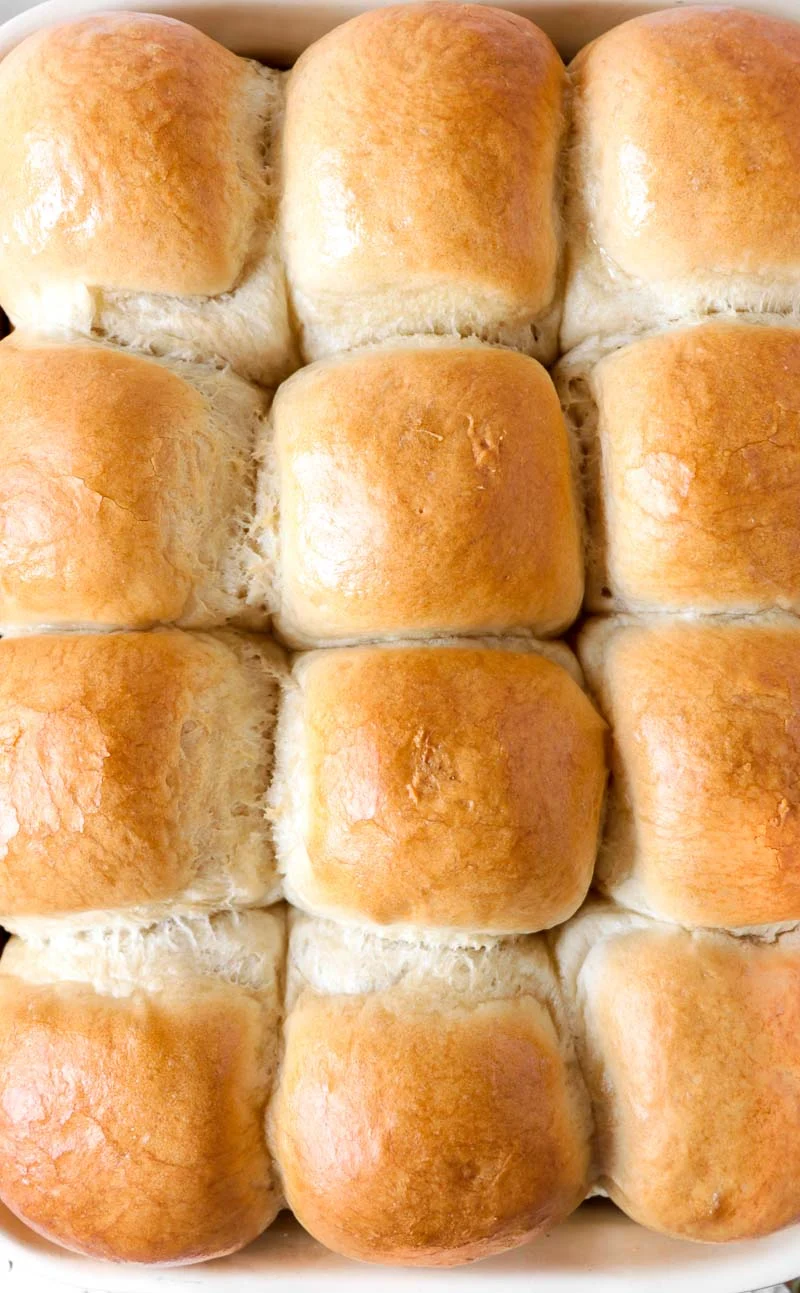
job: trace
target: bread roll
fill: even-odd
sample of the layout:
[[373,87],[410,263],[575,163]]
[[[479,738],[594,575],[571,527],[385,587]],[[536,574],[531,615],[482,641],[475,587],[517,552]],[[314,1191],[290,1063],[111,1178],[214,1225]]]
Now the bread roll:
[[589,1107],[562,1016],[557,986],[544,946],[536,939],[500,942],[483,949],[440,950],[382,940],[375,936],[299,917],[291,936],[285,1048],[272,1115],[272,1137],[289,1204],[311,1234],[339,1253],[367,1261],[447,1267],[519,1245],[564,1218],[584,1197],[588,1176]]
[[280,1208],[281,1196],[264,1133],[264,1118],[277,1061],[279,1012],[279,966],[283,950],[282,916],[257,912],[220,915],[186,924],[171,921],[143,932],[63,934],[45,944],[10,941],[0,962],[0,1199],[39,1234],[76,1252],[119,1261],[173,1264],[201,1261],[239,1249],[263,1231]]
[[42,331],[71,330],[187,358],[219,356],[243,375],[270,386],[296,366],[276,231],[278,184],[276,130],[282,111],[283,86],[280,74],[235,56],[190,26],[152,14],[109,13],[91,15],[35,32],[4,58],[0,70],[0,192],[0,302],[14,322]]
[[27,932],[66,918],[77,924],[140,920],[190,908],[262,903],[276,899],[278,884],[264,809],[273,751],[273,733],[282,665],[279,649],[262,639],[231,634],[198,635],[167,630],[150,633],[44,635],[0,640],[0,923]]
[[628,333],[726,310],[767,310],[796,314],[800,305],[800,211],[796,199],[800,168],[800,24],[735,8],[683,7],[638,17],[613,29],[582,50],[569,68],[574,89],[574,117],[567,188],[568,275],[561,339],[565,351],[588,336]]
[[702,930],[691,933],[602,906],[587,909],[557,933],[555,949],[567,1000],[573,1002],[581,1063],[594,1102],[601,1187],[637,1222],[679,1238],[717,1242],[762,1236],[800,1218],[800,1182],[796,1171],[800,1146],[800,934],[783,934],[774,944],[734,938],[724,933]]
[[289,283],[307,360],[401,334],[429,333],[472,334],[516,347],[547,361],[555,355],[560,229],[556,169],[562,132],[565,75],[561,60],[547,37],[527,20],[484,5],[425,4],[377,9],[340,26],[306,50],[290,75],[286,109],[283,221]]
[[299,372],[279,389],[272,409],[273,440],[266,455],[265,495],[260,504],[261,547],[276,550],[277,577],[267,569],[263,581],[275,583],[276,627],[286,641],[300,647],[387,637],[422,637],[435,633],[500,633],[515,629],[547,636],[558,633],[575,618],[582,598],[583,572],[578,513],[567,435],[551,379],[535,361],[509,351],[464,342],[396,345],[323,361]]
[[277,856],[290,900],[312,912],[356,923],[391,927],[398,935],[417,928],[456,942],[477,935],[536,931],[568,918],[584,898],[594,867],[605,776],[603,723],[572,676],[575,660],[562,645],[533,649],[522,642],[450,642],[431,645],[354,648],[305,653],[297,658],[283,703],[271,796]]
[[800,621],[780,616],[762,621],[595,621],[584,628],[579,645],[582,662],[614,734],[606,836],[598,861],[595,884],[627,906],[687,925],[741,928],[800,921]]
[[204,366],[154,360],[88,342],[57,343],[15,333],[0,345],[0,631],[41,627],[145,627],[161,621],[206,628],[234,618],[262,627],[266,615],[247,603],[249,549],[247,532],[254,506],[256,434],[267,405],[263,395],[231,373]]
[[559,365],[558,381],[567,417],[584,441],[589,522],[586,602],[591,610],[613,608],[646,611],[754,612],[775,607],[800,611],[800,329],[779,326],[774,318],[764,325],[715,321],[642,339],[600,359],[582,346]]

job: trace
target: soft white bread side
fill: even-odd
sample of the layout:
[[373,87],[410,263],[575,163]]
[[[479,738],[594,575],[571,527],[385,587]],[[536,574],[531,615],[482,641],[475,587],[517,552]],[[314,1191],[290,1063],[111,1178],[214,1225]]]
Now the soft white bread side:
[[530,932],[556,924],[571,915],[586,895],[594,866],[605,780],[604,723],[560,660],[572,657],[564,646],[557,652],[518,639],[496,644],[474,639],[443,643],[360,647],[304,653],[297,658],[283,696],[270,801],[278,863],[290,901],[318,915],[380,927],[396,935],[419,933],[454,942],[481,935]]
[[479,949],[437,949],[400,943],[300,916],[295,918],[291,936],[285,1049],[271,1119],[272,1140],[289,1204],[307,1230],[335,1251],[367,1261],[447,1267],[519,1245],[566,1217],[584,1197],[588,1182],[590,1125],[587,1100],[563,1017],[556,981],[543,943],[535,939],[507,940]]
[[188,916],[173,916],[141,927],[105,925],[76,931],[63,922],[41,935],[11,938],[0,959],[0,973],[36,986],[63,982],[87,984],[99,995],[118,998],[134,997],[140,993],[156,994],[167,990],[194,991],[198,980],[214,979],[264,996],[269,1000],[273,1024],[277,1023],[283,991],[285,948],[285,908],[281,904],[268,910],[213,912]]
[[537,361],[512,351],[475,343],[416,340],[319,361],[291,377],[275,395],[259,490],[256,539],[264,553],[262,574],[254,573],[254,593],[262,583],[276,605],[276,630],[293,646],[311,646],[388,637],[426,637],[437,633],[496,634],[516,631],[548,636],[562,631],[576,615],[584,592],[579,513],[569,440],[552,381]]
[[276,138],[283,107],[283,77],[235,56],[195,29],[176,20],[148,14],[111,13],[88,16],[32,34],[4,59],[0,68],[0,116],[4,124],[0,152],[0,302],[15,323],[46,332],[58,330],[100,334],[120,342],[183,358],[219,357],[244,376],[272,386],[296,365],[276,229],[279,147]]
[[80,340],[61,343],[15,332],[0,345],[0,630],[5,631],[43,627],[146,627],[159,622],[207,629],[234,619],[256,628],[267,623],[264,609],[247,604],[252,557],[248,542],[255,497],[255,447],[267,405],[266,396],[232,373],[203,365],[151,359],[108,346]]
[[763,943],[706,930],[687,932],[600,904],[588,907],[553,937],[566,1000],[572,1003],[580,1060],[594,1104],[601,1186],[631,1218],[653,1229],[685,1239],[722,1242],[767,1234],[800,1218],[800,1186],[796,1166],[800,1152],[800,935],[797,931]]
[[28,945],[12,938],[0,962],[0,1199],[28,1225],[50,1240],[75,1251],[117,1261],[174,1264],[206,1260],[238,1249],[256,1237],[273,1220],[282,1202],[275,1169],[265,1141],[265,1117],[277,1063],[284,919],[280,911],[230,914],[125,933],[100,931]]
[[641,16],[612,29],[581,51],[569,68],[574,94],[567,185],[567,282],[560,343],[566,351],[587,337],[649,328],[727,310],[769,310],[796,315],[800,307],[800,212],[795,198],[800,167],[800,24],[735,8],[689,6]]
[[746,322],[716,321],[654,335],[603,355],[588,342],[560,362],[555,376],[567,420],[582,441],[588,527],[586,603],[591,610],[754,612],[774,607],[800,611],[800,333],[777,318],[749,316]]
[[548,361],[554,357],[558,318],[560,233],[558,163],[564,116],[565,73],[561,60],[546,35],[523,18],[483,5],[428,3],[374,10],[338,27],[304,52],[289,77],[284,144],[283,228],[288,278],[307,360],[394,336],[417,333],[472,334],[517,348]]
[[797,718],[800,693],[800,620],[776,614],[762,619],[680,620],[658,617],[643,621],[610,618],[590,622],[580,633],[579,652],[588,680],[612,731],[611,776],[605,835],[595,873],[595,885],[625,905],[684,925],[738,928],[785,924],[800,921],[800,731]]
[[211,635],[165,630],[146,633],[44,635],[0,640],[0,924],[29,933],[68,921],[77,925],[151,920],[166,912],[274,901],[279,886],[265,811],[283,659],[280,650],[264,639],[230,633]]

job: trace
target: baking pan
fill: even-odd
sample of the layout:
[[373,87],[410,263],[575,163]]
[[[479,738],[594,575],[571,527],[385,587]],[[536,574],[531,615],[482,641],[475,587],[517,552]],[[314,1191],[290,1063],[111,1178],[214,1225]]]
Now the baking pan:
[[[117,1266],[68,1253],[41,1239],[0,1206],[0,1280],[12,1269],[21,1290],[29,1280],[45,1280],[99,1293],[154,1293],[168,1290],[209,1293],[253,1293],[274,1286],[296,1293],[358,1293],[376,1287],[410,1293],[412,1289],[471,1293],[603,1293],[678,1293],[741,1293],[786,1281],[800,1273],[800,1223],[764,1239],[716,1247],[669,1239],[636,1225],[605,1200],[592,1200],[546,1238],[475,1265],[440,1272],[381,1268],[340,1259],[312,1240],[286,1213],[260,1239],[238,1254],[201,1265],[170,1269]],[[166,0],[152,5],[139,0],[52,0],[23,12],[0,27],[0,59],[32,30],[89,12],[129,9],[169,15],[193,24],[238,53],[254,56],[273,66],[289,66],[311,41],[355,14],[396,0],[358,3],[348,0]],[[533,20],[551,36],[566,59],[591,39],[629,17],[668,6],[667,0],[650,4],[635,0],[533,0],[504,6]],[[739,6],[799,19],[799,0],[770,0]]]

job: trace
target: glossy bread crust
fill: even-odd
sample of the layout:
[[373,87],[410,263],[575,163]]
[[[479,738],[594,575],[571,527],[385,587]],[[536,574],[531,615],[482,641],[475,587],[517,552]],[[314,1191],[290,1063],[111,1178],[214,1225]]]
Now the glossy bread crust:
[[129,1262],[175,1264],[206,1260],[239,1249],[259,1235],[275,1216],[282,1200],[263,1127],[277,1060],[279,1015],[278,964],[282,954],[281,920],[261,911],[244,917],[220,916],[193,924],[154,926],[127,944],[133,957],[145,954],[138,970],[126,966],[126,943],[115,949],[113,934],[100,933],[89,951],[62,935],[54,954],[10,942],[0,974],[0,1199],[34,1230],[65,1247],[89,1256]]
[[283,112],[284,75],[237,56],[187,24],[158,15],[120,12],[88,15],[32,33],[5,57],[0,68],[0,188],[5,196],[0,214],[0,301],[14,324],[45,333],[98,335],[139,350],[186,359],[220,359],[247,378],[272,387],[297,365],[277,229],[280,124]]
[[274,1217],[276,1204],[261,1124],[266,1098],[265,1075],[256,1061],[262,1047],[257,1002],[228,992],[204,992],[191,1001],[128,999],[108,1003],[80,984],[19,989],[11,979],[0,980],[2,1095],[0,1150],[3,1202],[38,1232],[73,1250],[119,1261],[172,1263],[205,1260],[237,1249],[257,1236]]
[[271,1119],[272,1140],[289,1205],[309,1232],[338,1253],[363,1260],[417,1266],[449,1266],[481,1258],[528,1241],[562,1220],[584,1197],[589,1168],[588,1105],[569,1039],[563,1028],[555,980],[543,946],[535,938],[469,953],[441,952],[388,943],[299,918],[293,932],[286,1042]]
[[256,69],[189,25],[153,14],[98,14],[35,33],[4,58],[0,75],[0,109],[4,123],[0,175],[4,198],[0,222],[0,296],[11,309],[16,278],[48,276],[111,288],[185,295],[214,295],[231,290],[242,271],[257,210],[259,141],[245,119],[247,78],[258,76]]
[[550,377],[536,361],[514,352],[467,343],[383,347],[317,363],[295,375],[277,393],[272,412],[280,574],[276,627],[287,642],[301,646],[388,636],[428,636],[436,632],[501,633],[516,628],[547,636],[566,628],[579,610],[583,587],[579,518],[567,433]]
[[605,841],[599,855],[595,883],[625,905],[691,926],[749,927],[800,920],[800,733],[797,716],[800,699],[800,624],[791,617],[760,621],[593,621],[582,632],[579,649],[588,680],[612,729],[611,784]]
[[800,943],[796,934],[783,936],[778,943],[759,944],[708,931],[688,932],[611,912],[597,917],[589,910],[559,933],[556,955],[579,1004],[578,1030],[582,1065],[593,1100],[602,1184],[614,1201],[637,1222],[668,1235],[707,1242],[726,1242],[769,1234],[800,1218],[800,1188],[795,1167],[800,1149]]
[[567,230],[569,271],[561,344],[567,350],[585,337],[661,326],[666,321],[728,308],[796,312],[800,295],[800,216],[795,198],[795,178],[800,168],[800,33],[797,23],[734,8],[683,6],[633,19],[609,31],[580,52],[569,68],[575,104],[568,184]]
[[55,634],[0,640],[0,914],[4,925],[14,928],[32,918],[106,919],[156,910],[164,903],[264,902],[277,888],[272,846],[263,812],[272,761],[272,741],[282,660],[274,645],[232,634],[200,635],[169,630],[144,634]]
[[15,332],[0,345],[0,626],[15,628],[91,626],[145,628],[159,622],[209,628],[249,613],[241,571],[242,521],[252,515],[254,488],[253,455],[258,427],[267,405],[263,394],[233,374],[207,366],[163,361],[87,341],[61,342]]
[[399,333],[470,332],[552,358],[555,321],[548,319],[556,294],[560,236],[556,176],[563,117],[564,68],[547,37],[527,20],[492,7],[428,3],[370,11],[335,29],[302,54],[289,78],[284,144],[284,219],[288,275],[308,359]]
[[[662,333],[626,346],[593,363],[572,355],[562,364],[567,419],[584,418],[589,518],[587,601],[590,609],[748,613],[771,609],[800,610],[800,332],[773,319],[758,323],[713,322]],[[588,409],[577,409],[568,390],[577,380],[587,388]]]
[[301,655],[285,700],[276,771],[276,848],[291,898],[313,912],[376,925],[405,925],[453,934],[531,932],[568,918],[584,898],[594,866],[605,777],[604,725],[579,686],[560,665],[536,652],[464,645],[355,648]]

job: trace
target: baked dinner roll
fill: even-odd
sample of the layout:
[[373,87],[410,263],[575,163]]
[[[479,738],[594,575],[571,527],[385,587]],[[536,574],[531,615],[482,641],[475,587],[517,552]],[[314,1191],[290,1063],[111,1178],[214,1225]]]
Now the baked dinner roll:
[[312,1235],[339,1253],[369,1261],[442,1267],[480,1258],[523,1243],[563,1219],[585,1197],[589,1168],[590,1113],[546,949],[538,939],[503,941],[486,948],[437,950],[384,939],[300,916],[291,934],[285,1048],[271,1119],[274,1148],[289,1205]]
[[567,350],[587,336],[636,332],[674,320],[726,310],[770,310],[794,314],[800,305],[800,209],[796,200],[800,169],[800,24],[735,8],[684,7],[638,17],[611,30],[581,51],[569,68],[575,97],[567,193],[568,273],[561,342]]
[[609,619],[590,623],[581,634],[580,656],[613,733],[612,772],[605,839],[596,870],[596,885],[625,905],[690,926],[746,927],[800,921],[800,728],[797,721],[800,692],[800,621],[779,616],[761,621],[630,621]]
[[583,569],[578,512],[566,430],[550,377],[534,360],[509,351],[468,342],[384,347],[320,362],[296,374],[277,391],[272,414],[273,439],[266,453],[259,521],[265,558],[264,582],[274,585],[277,630],[289,644],[306,646],[379,637],[427,636],[432,633],[499,633],[517,629],[547,636],[563,630],[576,615],[583,595]]
[[263,903],[276,899],[278,884],[264,809],[272,763],[274,725],[282,666],[280,650],[263,639],[226,633],[211,635],[167,630],[145,633],[47,635],[0,639],[0,924],[28,931],[67,917],[76,924],[147,919],[199,905],[205,907]]
[[751,612],[776,607],[800,611],[800,382],[800,329],[777,326],[773,317],[769,327],[717,321],[657,335],[627,346],[595,362],[590,349],[581,347],[560,364],[558,380],[567,417],[584,441],[589,527],[586,600],[590,609],[693,610],[708,612]]
[[144,931],[96,932],[30,944],[11,939],[0,962],[0,1198],[25,1223],[50,1240],[83,1254],[120,1261],[174,1264],[201,1261],[240,1249],[263,1231],[281,1207],[281,1194],[264,1135],[265,1115],[277,1061],[283,922],[281,914],[255,912],[244,915],[226,914],[185,924],[173,920]]
[[153,360],[90,342],[56,343],[15,333],[0,345],[0,631],[39,627],[143,627],[172,620],[191,627],[212,627],[235,617],[256,627],[265,624],[265,615],[247,604],[249,547],[246,528],[252,519],[255,478],[254,447],[266,405],[265,396],[231,373],[205,366]]
[[430,3],[380,9],[360,15],[319,40],[300,57],[288,81],[284,144],[283,227],[289,284],[308,360],[399,334],[432,333],[472,334],[521,349],[547,361],[555,354],[560,230],[557,174],[564,110],[565,72],[555,48],[540,30],[519,16],[481,5]]
[[556,934],[556,952],[567,1001],[573,1002],[581,1065],[593,1098],[601,1187],[635,1220],[655,1230],[686,1239],[720,1242],[764,1235],[800,1218],[800,1180],[796,1169],[800,1150],[800,934],[786,932],[774,943],[737,939],[718,931],[687,931],[663,925],[603,905],[586,909]]
[[399,934],[415,926],[451,938],[535,931],[571,916],[586,894],[594,867],[605,778],[604,724],[582,691],[574,657],[561,644],[544,647],[523,642],[449,641],[437,644],[345,648],[300,654],[284,697],[276,749],[276,772],[271,794],[277,856],[289,900],[313,912],[355,923],[394,927]]
[[235,56],[187,24],[151,14],[105,13],[35,32],[4,58],[0,67],[0,192],[0,303],[14,322],[45,331],[59,329],[101,334],[115,340],[186,358],[219,356],[244,375],[270,386],[296,366],[276,230],[278,180],[276,126],[282,111],[283,86],[280,74]]

